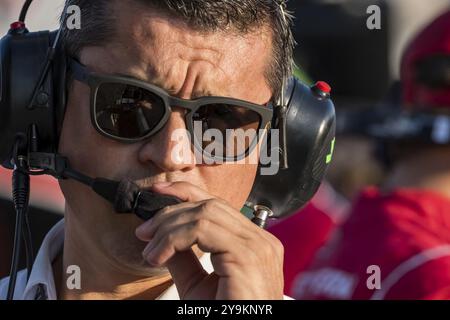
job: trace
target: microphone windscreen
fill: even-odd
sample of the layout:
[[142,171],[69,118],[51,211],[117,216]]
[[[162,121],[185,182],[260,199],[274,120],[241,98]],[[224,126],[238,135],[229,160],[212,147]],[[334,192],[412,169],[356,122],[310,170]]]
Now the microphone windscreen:
[[160,210],[168,206],[178,204],[182,202],[181,200],[175,197],[160,194],[147,190],[141,190],[134,182],[127,180],[122,180],[118,186],[114,204],[115,211],[119,213],[134,213],[143,220],[149,220]]
[[144,220],[148,220],[152,218],[158,211],[168,206],[175,205],[181,203],[182,201],[176,197],[158,194],[150,191],[143,191],[139,196],[136,208],[135,209],[135,214]]

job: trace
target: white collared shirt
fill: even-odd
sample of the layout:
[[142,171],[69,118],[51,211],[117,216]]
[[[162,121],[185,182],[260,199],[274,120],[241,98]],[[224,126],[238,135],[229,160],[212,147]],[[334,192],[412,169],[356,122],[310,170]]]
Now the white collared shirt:
[[[64,243],[64,218],[52,228],[46,236],[42,244],[32,268],[31,275],[27,283],[27,270],[22,270],[18,273],[14,295],[14,300],[57,300],[57,295],[52,267],[52,263],[58,254],[62,251]],[[180,300],[176,286],[172,284],[164,293],[159,296],[156,300]],[[199,259],[203,267],[209,274],[214,271],[210,258],[210,254],[206,253]],[[5,278],[0,281],[0,300],[6,300],[9,278]],[[291,299],[286,297],[284,299]]]

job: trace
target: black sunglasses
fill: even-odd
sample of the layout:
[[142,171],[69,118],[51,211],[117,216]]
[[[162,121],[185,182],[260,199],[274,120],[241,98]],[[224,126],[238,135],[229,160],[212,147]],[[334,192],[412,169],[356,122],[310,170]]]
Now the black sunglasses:
[[[107,137],[121,142],[132,143],[141,141],[154,135],[164,127],[171,114],[171,105],[189,110],[185,115],[186,126],[194,142],[194,146],[207,158],[224,161],[235,161],[244,159],[252,152],[259,140],[259,130],[269,129],[273,115],[273,107],[271,103],[263,106],[237,99],[222,97],[203,97],[193,100],[181,99],[170,95],[164,90],[154,85],[130,77],[98,74],[88,71],[86,66],[71,58],[70,65],[72,75],[75,79],[88,85],[91,90],[91,120],[93,125],[99,133]],[[219,137],[226,137],[226,143],[221,142]],[[204,135],[207,129],[213,129],[208,134]],[[203,141],[206,135],[209,141]],[[223,145],[220,149],[217,144]]]

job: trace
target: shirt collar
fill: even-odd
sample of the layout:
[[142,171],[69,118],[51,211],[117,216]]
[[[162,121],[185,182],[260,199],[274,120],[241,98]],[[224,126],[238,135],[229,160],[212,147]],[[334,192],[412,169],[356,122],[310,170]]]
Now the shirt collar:
[[[52,263],[59,253],[62,251],[64,243],[64,218],[51,229],[45,237],[32,268],[31,274],[23,295],[23,300],[33,300],[37,299],[37,296],[42,294],[49,300],[57,300],[57,295],[53,272]],[[161,295],[156,300],[180,300],[176,286],[172,285]],[[210,258],[210,254],[206,253],[200,258],[200,262],[205,270],[209,273],[214,271]],[[40,292],[40,290],[44,290],[44,292]]]
[[61,220],[51,229],[44,239],[33,266],[28,283],[26,285],[23,297],[24,300],[35,300],[40,284],[44,291],[48,300],[56,300],[57,296],[54,279],[52,263],[58,254],[63,249],[64,237],[64,220]]

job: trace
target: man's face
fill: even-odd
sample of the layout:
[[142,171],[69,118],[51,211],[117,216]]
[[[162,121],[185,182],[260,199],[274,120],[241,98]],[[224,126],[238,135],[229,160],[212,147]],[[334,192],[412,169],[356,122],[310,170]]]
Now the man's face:
[[[228,32],[202,33],[190,29],[180,22],[133,3],[117,1],[116,5],[118,35],[106,47],[87,47],[82,50],[79,60],[91,70],[99,73],[128,75],[159,86],[175,96],[186,99],[209,95],[238,98],[262,105],[270,101],[272,93],[264,75],[270,62],[272,49],[269,32],[263,30],[244,36]],[[68,157],[73,168],[94,177],[102,177],[118,180],[126,178],[134,180],[143,187],[151,186],[154,182],[173,181],[186,181],[198,186],[213,195],[227,201],[238,210],[242,207],[252,187],[257,169],[257,164],[224,164],[220,165],[182,164],[172,159],[172,150],[175,144],[171,139],[171,134],[175,129],[186,128],[184,117],[185,110],[172,106],[173,113],[165,127],[153,137],[139,143],[127,144],[117,142],[100,135],[90,123],[89,87],[75,80],[70,91],[59,151]],[[142,221],[132,215],[115,215],[111,206],[87,188],[73,181],[62,181],[61,186],[67,201],[69,222],[73,222],[84,228],[85,237],[108,249],[111,256],[126,265],[138,268],[142,265],[141,252],[144,244],[138,241],[134,235],[135,229]]]

